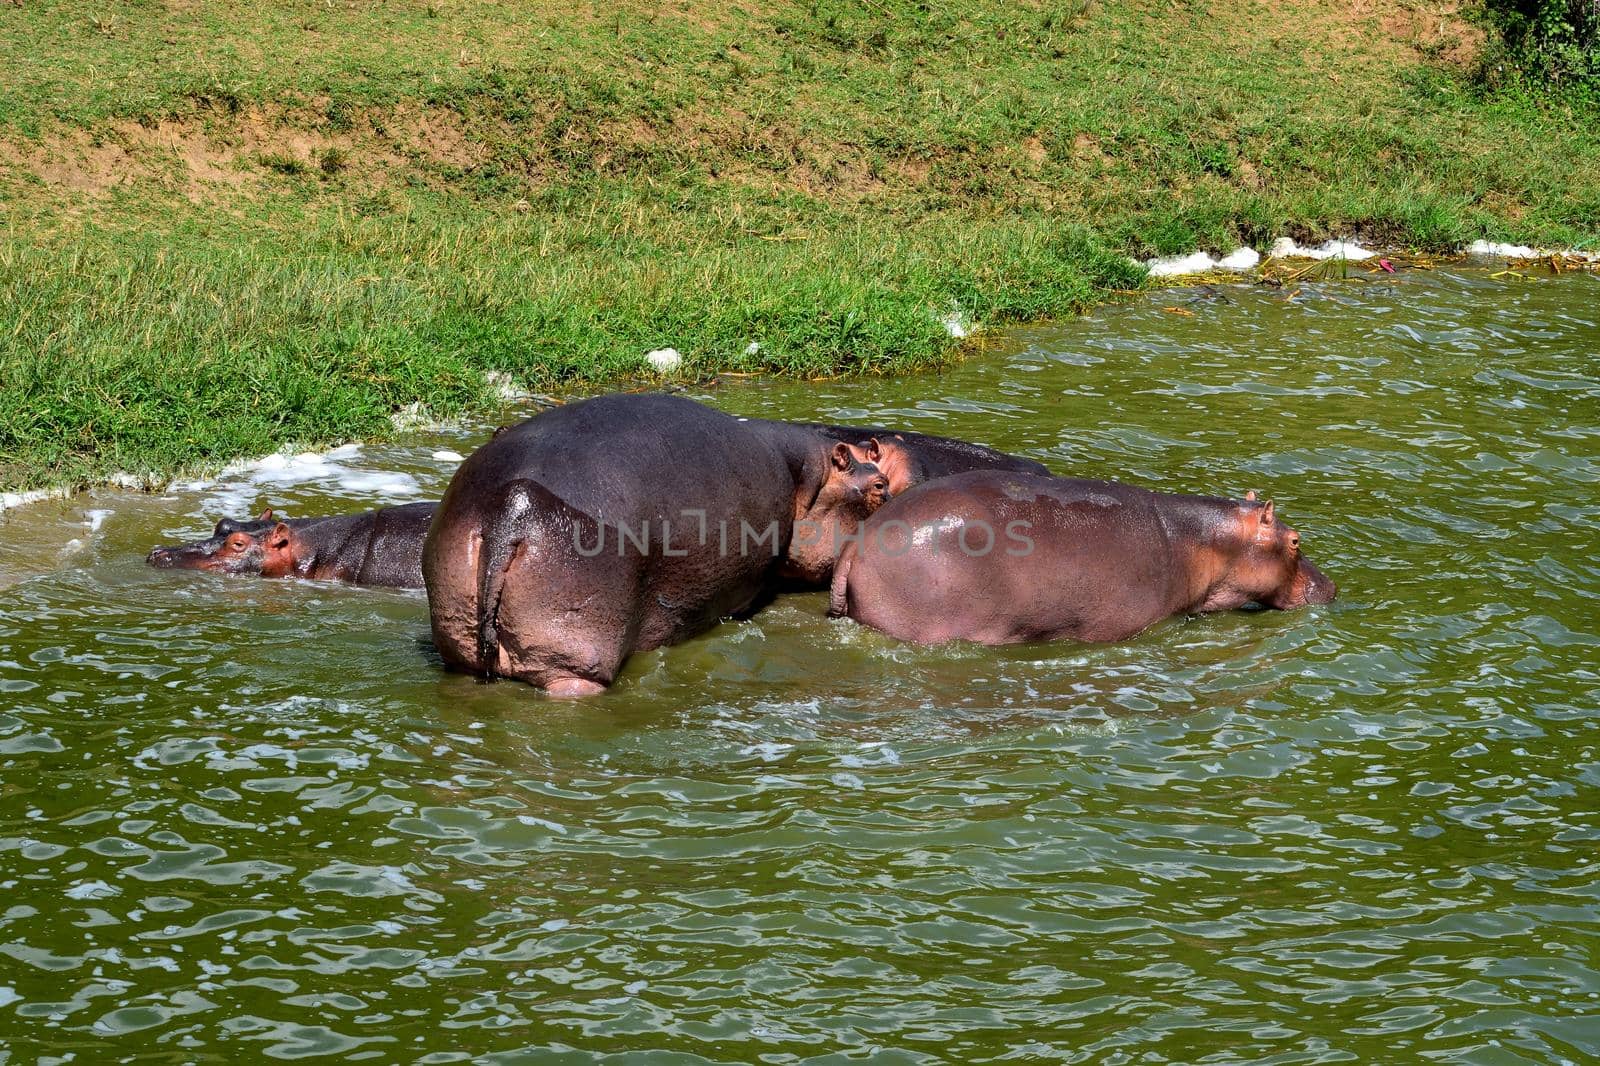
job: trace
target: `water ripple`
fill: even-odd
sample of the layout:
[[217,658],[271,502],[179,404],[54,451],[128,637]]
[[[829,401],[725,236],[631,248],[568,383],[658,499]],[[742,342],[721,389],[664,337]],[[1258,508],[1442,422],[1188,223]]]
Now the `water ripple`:
[[371,485],[399,500],[437,493],[447,476],[434,451],[469,452],[484,431],[475,426],[145,497],[102,492],[91,533],[62,503],[9,519],[0,569],[44,558],[0,603],[0,1038],[15,1054],[503,1062],[1572,1062],[1600,1057],[1596,787],[1600,787],[1596,529],[1600,527],[1599,333],[1589,277],[1508,286],[1480,272],[1308,283],[1299,299],[1241,287],[1181,318],[1161,312],[1171,293],[1015,337],[940,379],[739,386],[710,398],[748,413],[878,421],[981,439],[1075,472],[1198,492],[1268,491],[1343,591],[1330,608],[1175,619],[1117,647],[914,648],[823,616],[822,596],[794,596],[679,647],[637,657],[613,694],[578,707],[440,672],[419,595],[151,572],[139,563],[150,543],[194,534],[226,509],[347,510]]

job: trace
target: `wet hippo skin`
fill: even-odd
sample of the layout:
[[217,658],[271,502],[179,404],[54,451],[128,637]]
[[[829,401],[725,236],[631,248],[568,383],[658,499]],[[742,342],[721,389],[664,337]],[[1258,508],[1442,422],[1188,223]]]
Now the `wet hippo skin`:
[[815,585],[828,581],[838,543],[889,496],[887,480],[872,462],[878,448],[837,441],[806,427],[781,422],[745,421],[679,396],[618,394],[553,408],[497,434],[464,462],[448,486],[424,546],[423,567],[435,644],[448,665],[482,675],[516,678],[563,696],[591,694],[609,685],[628,654],[681,640],[749,607],[780,577]]
[[379,587],[422,588],[421,547],[437,504],[424,502],[347,515],[275,520],[270,510],[257,520],[219,520],[211,537],[181,545],[155,548],[146,559],[150,566],[171,569],[198,569],[221,573],[277,577],[291,576]]
[[1284,610],[1333,601],[1336,585],[1300,553],[1300,534],[1278,520],[1272,502],[1161,494],[1113,482],[982,471],[930,481],[896,497],[874,514],[839,557],[832,584],[830,610],[904,640],[931,643],[960,639],[992,644],[1042,640],[1112,641],[1128,638],[1169,615],[1233,609],[1251,603]]
[[859,446],[875,439],[882,451],[878,464],[889,481],[891,494],[898,495],[926,480],[977,470],[1003,470],[1048,475],[1052,472],[1039,462],[959,439],[877,427],[835,425],[819,423],[793,423],[819,432],[831,438]]

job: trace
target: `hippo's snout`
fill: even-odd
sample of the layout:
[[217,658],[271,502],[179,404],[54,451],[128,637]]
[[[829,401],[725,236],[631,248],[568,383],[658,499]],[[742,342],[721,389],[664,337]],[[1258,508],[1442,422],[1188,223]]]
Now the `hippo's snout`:
[[1304,583],[1304,604],[1309,605],[1327,604],[1335,600],[1337,592],[1337,587],[1334,581],[1329,578],[1314,565],[1307,560],[1302,560],[1300,565]]
[[160,546],[153,549],[146,558],[147,565],[162,569],[213,569],[216,563],[214,550],[208,550],[209,545],[204,543],[196,545]]

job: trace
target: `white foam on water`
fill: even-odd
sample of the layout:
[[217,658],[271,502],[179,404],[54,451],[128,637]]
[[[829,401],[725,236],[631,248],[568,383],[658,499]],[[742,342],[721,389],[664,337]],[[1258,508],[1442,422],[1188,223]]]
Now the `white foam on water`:
[[1218,267],[1225,270],[1244,272],[1254,269],[1261,262],[1261,256],[1254,249],[1247,247],[1240,247],[1218,261]]
[[23,997],[19,994],[10,986],[0,986],[0,1008],[6,1007],[13,1003],[20,1001]]
[[1483,240],[1476,240],[1467,245],[1466,254],[1470,256],[1515,259],[1528,259],[1539,258],[1549,253],[1531,246]]
[[1554,257],[1592,263],[1600,263],[1600,251],[1585,251],[1577,248],[1559,249],[1542,248],[1525,245],[1483,240],[1475,240],[1466,247],[1465,254],[1472,257],[1510,259],[1540,259]]
[[1336,239],[1327,241],[1319,247],[1313,248],[1302,246],[1289,237],[1283,237],[1273,242],[1268,254],[1270,258],[1294,258],[1320,260],[1340,258],[1352,261],[1360,261],[1378,256],[1378,252],[1366,248],[1353,241]]
[[463,461],[464,457],[459,453],[455,451],[447,449],[435,450],[430,456],[434,461],[443,462],[458,463]]
[[113,509],[97,508],[86,511],[84,515],[84,524],[91,534],[98,532],[106,519],[115,513]]
[[360,442],[342,445],[324,452],[282,452],[230,464],[215,478],[199,479],[173,484],[174,489],[203,494],[204,498],[191,515],[206,518],[219,514],[238,517],[252,509],[264,490],[282,490],[305,485],[318,485],[372,501],[372,506],[415,500],[421,496],[421,486],[413,475],[396,471],[359,469],[346,461],[358,458],[365,448]]
[[358,492],[393,497],[404,497],[417,494],[420,490],[415,477],[405,473],[389,471],[346,471],[338,476],[337,481],[340,487]]
[[1205,252],[1197,251],[1186,256],[1151,259],[1144,264],[1150,277],[1171,277],[1205,272],[1216,268],[1218,262]]
[[[1251,248],[1241,247],[1217,260],[1202,250],[1187,255],[1149,259],[1144,264],[1150,277],[1157,278],[1198,274],[1217,269],[1248,273],[1260,264],[1262,257]],[[1351,240],[1333,239],[1315,247],[1300,245],[1290,237],[1282,237],[1273,242],[1267,254],[1269,258],[1289,259],[1365,261],[1382,254]],[[1600,262],[1600,252],[1588,252],[1575,249],[1553,250],[1521,245],[1477,240],[1468,245],[1464,251],[1469,256],[1511,259],[1537,259],[1553,256],[1593,263]]]
[[0,493],[0,512],[49,499],[65,498],[71,495],[71,490],[64,487],[56,487],[16,492]]

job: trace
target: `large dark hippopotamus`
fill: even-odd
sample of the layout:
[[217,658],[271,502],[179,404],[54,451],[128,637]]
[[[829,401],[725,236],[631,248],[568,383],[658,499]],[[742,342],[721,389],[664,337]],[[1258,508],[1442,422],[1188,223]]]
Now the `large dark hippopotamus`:
[[198,569],[221,573],[330,580],[368,586],[422,589],[421,548],[437,504],[422,502],[349,515],[276,520],[269,509],[257,520],[239,521],[225,518],[216,524],[212,537],[182,545],[154,548],[146,562],[158,568]]
[[520,679],[560,696],[590,695],[610,685],[628,654],[680,641],[750,607],[778,576],[817,584],[827,582],[838,544],[889,496],[887,480],[870,460],[876,449],[829,439],[809,427],[736,418],[685,398],[658,394],[601,396],[555,408],[497,434],[462,463],[447,489],[424,545],[423,564],[435,644],[448,665],[478,674]]
[[876,462],[889,481],[891,495],[897,496],[923,481],[976,470],[1000,470],[1048,475],[1052,472],[1039,462],[959,439],[879,427],[849,426],[815,423],[792,423],[815,430],[832,439],[862,447],[879,446],[881,453]]
[[1271,501],[1161,494],[1113,482],[982,471],[948,477],[921,485],[878,510],[840,554],[832,582],[830,614],[847,616],[901,639],[929,643],[960,639],[992,644],[1061,639],[1101,642],[1128,638],[1169,615],[1234,609],[1250,603],[1286,610],[1333,601],[1336,585],[1300,553],[1300,534],[1279,521]]

